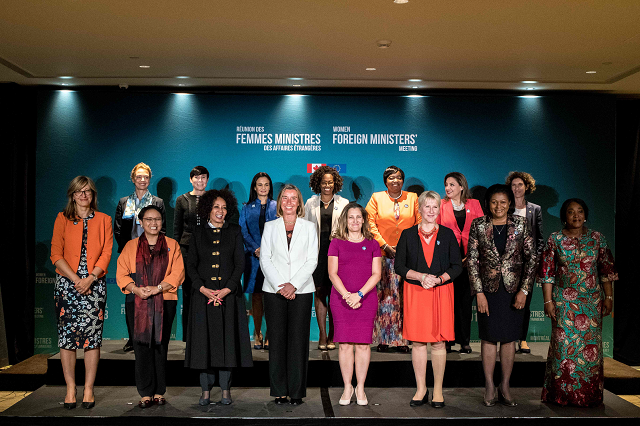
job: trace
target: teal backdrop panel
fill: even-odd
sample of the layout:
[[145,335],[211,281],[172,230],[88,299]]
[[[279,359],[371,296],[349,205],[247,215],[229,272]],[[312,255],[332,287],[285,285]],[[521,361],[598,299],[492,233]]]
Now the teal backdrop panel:
[[[538,190],[527,198],[542,206],[545,237],[560,228],[559,209],[563,200],[572,197],[584,198],[590,208],[590,226],[604,233],[614,248],[614,200],[615,101],[611,97],[591,95],[564,95],[529,98],[507,95],[446,95],[419,97],[408,96],[192,94],[42,90],[38,97],[36,172],[36,352],[57,352],[57,338],[53,301],[54,269],[49,260],[50,242],[55,215],[64,208],[66,186],[75,175],[88,175],[96,181],[100,211],[114,215],[118,199],[134,191],[129,177],[132,167],[142,160],[152,168],[151,192],[163,198],[167,209],[168,236],[173,236],[175,197],[192,189],[188,174],[195,165],[207,166],[211,174],[208,188],[231,188],[241,203],[247,202],[252,176],[261,171],[271,174],[276,190],[286,181],[299,185],[305,199],[313,195],[307,183],[314,164],[339,165],[345,181],[341,195],[365,205],[373,192],[385,190],[381,175],[388,165],[400,166],[406,173],[405,188],[417,192],[429,189],[443,194],[443,176],[455,170],[465,174],[475,195],[493,183],[502,183],[511,170],[524,170],[536,177]],[[117,253],[115,247],[108,274],[108,299],[104,333],[104,339],[125,339],[124,298],[115,283]],[[550,324],[543,314],[541,289],[536,287],[533,297],[529,341],[549,341]],[[611,357],[612,323],[608,317],[604,324],[605,354]],[[172,335],[182,340],[180,290],[179,308]],[[318,340],[317,322],[312,320],[311,339]],[[474,313],[472,339],[478,339]]]

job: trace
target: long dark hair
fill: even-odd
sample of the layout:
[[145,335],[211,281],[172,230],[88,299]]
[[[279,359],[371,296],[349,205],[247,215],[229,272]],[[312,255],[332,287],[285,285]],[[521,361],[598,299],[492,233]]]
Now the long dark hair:
[[255,201],[258,197],[257,192],[255,188],[258,179],[265,176],[268,180],[270,186],[268,196],[269,199],[273,199],[273,185],[272,181],[270,177],[267,173],[263,172],[258,172],[253,178],[250,189],[250,194],[248,203]]

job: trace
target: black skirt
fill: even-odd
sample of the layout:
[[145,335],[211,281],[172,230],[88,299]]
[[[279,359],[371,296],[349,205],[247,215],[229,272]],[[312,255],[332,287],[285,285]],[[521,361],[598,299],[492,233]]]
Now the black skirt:
[[513,306],[517,292],[515,293],[508,293],[501,278],[500,285],[496,293],[484,293],[488,303],[489,315],[477,312],[479,335],[480,339],[491,342],[509,343],[520,339],[525,311],[524,309],[515,309]]

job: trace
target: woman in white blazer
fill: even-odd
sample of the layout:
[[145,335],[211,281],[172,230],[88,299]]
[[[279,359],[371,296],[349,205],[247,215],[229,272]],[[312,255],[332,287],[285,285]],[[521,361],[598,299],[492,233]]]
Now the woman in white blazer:
[[264,277],[263,285],[265,316],[269,333],[270,346],[269,357],[270,395],[276,397],[275,404],[283,404],[289,402],[293,405],[303,404],[302,398],[306,396],[306,387],[309,347],[310,324],[314,285],[312,274],[316,268],[318,255],[318,242],[316,228],[314,224],[304,219],[304,210],[300,191],[295,185],[285,184],[281,190],[277,200],[277,211],[278,219],[265,223],[261,244],[260,264]]
[[[319,246],[318,263],[313,275],[315,287],[315,296],[314,303],[319,332],[318,350],[334,350],[336,347],[333,341],[333,319],[329,304],[329,297],[331,293],[332,284],[328,272],[328,251],[330,243],[330,238],[336,228],[338,220],[342,211],[349,201],[336,193],[342,189],[343,179],[333,167],[321,166],[311,175],[309,185],[315,194],[305,204],[305,218],[316,225]],[[328,334],[326,325],[327,313],[329,317],[329,327]]]

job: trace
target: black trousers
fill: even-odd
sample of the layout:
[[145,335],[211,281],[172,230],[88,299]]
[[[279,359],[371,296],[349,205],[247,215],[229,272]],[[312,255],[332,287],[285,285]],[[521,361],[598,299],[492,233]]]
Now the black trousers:
[[219,385],[222,390],[230,390],[232,375],[232,368],[214,368],[216,369],[202,370],[200,374],[200,383],[202,391],[210,391],[215,383],[216,375],[218,376],[219,381]]
[[125,295],[125,316],[129,340],[133,342],[135,313],[135,295],[132,293]]
[[297,294],[294,300],[288,300],[279,294],[269,293],[264,293],[264,306],[270,345],[269,352],[270,395],[275,397],[288,396],[292,398],[302,398],[306,396],[306,390],[309,350],[309,346],[311,311],[313,300],[313,293]]
[[135,377],[137,389],[141,397],[159,395],[163,395],[166,391],[166,367],[168,346],[171,334],[171,329],[176,313],[177,301],[173,300],[165,300],[163,308],[163,332],[161,344],[142,345],[134,340],[133,344],[135,356]]
[[[182,337],[182,341],[186,343],[187,332],[188,328],[189,312],[191,297],[191,291],[192,285],[191,280],[185,272],[185,278],[182,284],[182,312],[181,316],[182,320],[182,328],[183,332]],[[181,250],[185,264],[186,266],[186,262],[188,253],[188,248],[181,246]]]
[[532,288],[526,298],[524,310],[524,315],[522,331],[521,335],[520,340],[527,340],[527,336],[529,327],[530,315],[530,306],[533,292],[533,288]]
[[469,277],[467,268],[465,267],[460,275],[454,281],[454,320],[455,342],[463,346],[469,345],[470,341],[470,333],[472,313],[472,300]]

